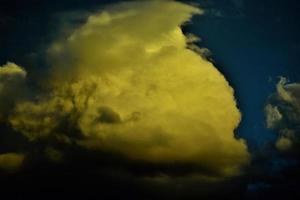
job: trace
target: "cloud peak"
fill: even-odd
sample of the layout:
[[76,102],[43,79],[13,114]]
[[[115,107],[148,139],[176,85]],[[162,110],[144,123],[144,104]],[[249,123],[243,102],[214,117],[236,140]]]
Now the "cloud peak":
[[[234,137],[234,131],[240,121],[240,113],[236,106],[233,90],[224,77],[211,63],[194,51],[188,48],[195,39],[183,34],[181,26],[188,22],[194,14],[201,14],[202,10],[189,5],[173,1],[145,1],[115,4],[88,18],[86,23],[74,31],[68,38],[54,42],[48,50],[52,74],[48,78],[49,89],[31,99],[19,101],[9,116],[9,122],[14,129],[33,142],[52,141],[69,144],[76,144],[87,150],[92,149],[120,154],[130,160],[160,165],[167,165],[171,163],[175,165],[193,165],[205,176],[205,168],[216,176],[224,177],[238,175],[242,166],[248,163],[249,156],[245,142]],[[60,150],[50,151],[50,154],[63,159]]]

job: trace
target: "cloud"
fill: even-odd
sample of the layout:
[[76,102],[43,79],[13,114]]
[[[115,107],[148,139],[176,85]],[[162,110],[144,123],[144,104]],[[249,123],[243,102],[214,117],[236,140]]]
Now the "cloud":
[[[44,90],[30,99],[19,101],[9,114],[8,121],[12,128],[34,143],[58,143],[66,145],[74,144],[89,151],[100,151],[118,154],[133,162],[141,162],[159,166],[193,166],[198,176],[228,177],[240,174],[242,167],[248,163],[250,158],[245,142],[235,137],[234,132],[240,121],[241,115],[236,106],[233,90],[224,77],[212,64],[199,54],[201,48],[196,52],[190,49],[194,39],[183,34],[181,26],[188,22],[194,14],[201,14],[202,10],[186,4],[172,1],[143,1],[122,3],[107,7],[99,13],[90,16],[85,23],[66,38],[55,41],[48,50],[48,57],[51,73],[43,79]],[[45,150],[47,156],[55,160],[63,159],[61,150],[47,146]]]
[[0,122],[3,121],[7,114],[12,108],[14,104],[14,103],[21,95],[24,91],[25,88],[23,87],[26,76],[26,71],[21,67],[13,63],[9,62],[8,63],[2,66],[0,66]]
[[5,154],[0,154],[0,171],[10,172],[14,172],[19,169],[22,165],[25,157],[23,154],[15,153],[3,153]]
[[265,107],[265,111],[267,114],[267,118],[266,120],[268,129],[269,128],[273,128],[279,123],[282,118],[282,116],[280,112],[279,111],[277,106],[268,105]]
[[294,150],[299,148],[299,141],[300,127],[299,129],[300,121],[300,84],[296,83],[288,84],[286,78],[281,78],[277,86],[277,92],[270,97],[268,102],[265,108],[267,123],[268,128],[275,129],[278,133],[278,140],[275,145],[278,150],[284,152],[294,149]]
[[280,137],[277,141],[275,145],[278,150],[283,152],[288,150],[292,147],[292,143],[291,139],[290,139],[286,137]]

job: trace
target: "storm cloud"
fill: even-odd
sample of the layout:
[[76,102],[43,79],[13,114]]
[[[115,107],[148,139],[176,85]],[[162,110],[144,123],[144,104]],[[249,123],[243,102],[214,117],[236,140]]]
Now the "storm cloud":
[[[250,158],[245,142],[235,137],[234,132],[240,121],[241,115],[236,105],[233,90],[222,74],[200,53],[202,49],[194,46],[195,36],[183,34],[181,27],[191,19],[193,15],[204,13],[200,8],[173,1],[139,1],[115,4],[107,7],[101,11],[88,17],[85,24],[77,28],[67,37],[58,37],[47,50],[47,57],[50,67],[49,73],[38,84],[41,88],[38,93],[31,91],[28,98],[15,98],[15,94],[9,94],[10,87],[27,90],[22,82],[26,77],[26,72],[15,64],[9,63],[0,69],[0,95],[1,115],[4,120],[13,130],[22,135],[31,143],[40,145],[48,158],[58,162],[64,159],[64,146],[74,145],[87,151],[98,151],[119,155],[131,162],[140,162],[169,169],[164,166],[193,166],[187,168],[190,173],[202,177],[224,178],[239,175],[243,166],[247,165]],[[7,105],[7,97],[15,99],[13,105]],[[163,171],[168,174],[168,170]]]

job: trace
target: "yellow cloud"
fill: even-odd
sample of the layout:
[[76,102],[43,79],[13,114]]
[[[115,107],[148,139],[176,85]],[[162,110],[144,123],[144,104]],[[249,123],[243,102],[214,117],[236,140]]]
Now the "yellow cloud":
[[55,162],[61,162],[63,159],[63,154],[59,151],[51,147],[47,147],[46,149],[45,147],[45,152],[44,152],[47,157],[48,157],[50,161]]
[[19,169],[22,165],[25,157],[23,154],[11,153],[6,153],[4,154],[0,154],[0,171],[13,172],[14,172]]
[[287,84],[287,79],[282,76],[276,86],[277,90],[276,93],[272,94],[269,99],[265,108],[267,127],[273,129],[277,131],[279,136],[277,142],[276,140],[275,146],[279,151],[283,152],[294,151],[299,151],[297,150],[299,143],[299,127],[298,125],[300,121],[300,83],[291,83]]
[[26,77],[26,73],[24,69],[23,69],[19,66],[14,63],[10,62],[6,62],[8,63],[0,67],[0,73],[1,81],[6,80],[13,79],[15,79],[11,77],[15,77],[24,78]]
[[85,147],[120,153],[131,159],[161,164],[168,163],[190,163],[208,169],[222,176],[230,176],[239,174],[240,168],[250,160],[244,140],[234,138],[234,131],[240,121],[240,113],[236,106],[233,90],[220,72],[208,61],[195,52],[187,48],[193,38],[184,36],[181,26],[189,20],[193,14],[202,14],[201,10],[195,7],[174,1],[141,1],[137,2],[122,3],[109,7],[100,13],[89,17],[86,23],[65,40],[56,41],[49,49],[49,58],[53,67],[51,77],[48,81],[52,87],[51,91],[41,97],[35,102],[25,102],[17,104],[14,115],[9,118],[13,127],[32,140],[43,138],[53,135],[67,134],[65,129],[60,129],[62,121],[66,122],[66,118],[80,130],[84,139],[80,140],[76,139],[77,143]]
[[278,109],[278,107],[277,106],[273,106],[269,104],[265,106],[266,120],[267,124],[267,128],[275,128],[282,119],[282,115]]
[[23,92],[25,92],[21,90],[26,88],[24,86],[23,88],[25,77],[26,79],[26,71],[22,68],[14,63],[8,62],[8,63],[2,66],[0,66],[0,122],[3,121],[7,114],[11,109],[14,103],[14,102],[20,95]]
[[292,142],[293,143],[290,138],[284,137],[279,138],[276,142],[275,145],[275,146],[278,150],[283,152],[286,151],[290,150],[292,146]]

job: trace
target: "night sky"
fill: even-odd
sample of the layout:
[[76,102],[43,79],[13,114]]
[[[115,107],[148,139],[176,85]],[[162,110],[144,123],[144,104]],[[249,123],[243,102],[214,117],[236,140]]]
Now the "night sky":
[[[184,19],[176,23],[182,26],[183,33],[187,35],[191,33],[199,37],[200,41],[195,42],[199,47],[207,49],[200,57],[211,62],[222,73],[233,89],[235,98],[242,117],[233,137],[237,140],[244,139],[250,158],[247,164],[235,157],[230,157],[223,163],[231,166],[234,161],[242,163],[239,175],[223,175],[222,166],[204,165],[194,165],[194,159],[190,162],[177,162],[175,157],[166,163],[151,159],[141,161],[138,154],[132,153],[130,147],[122,149],[123,142],[112,147],[130,153],[126,154],[103,148],[99,149],[87,148],[73,141],[84,141],[89,128],[83,127],[84,131],[73,121],[78,115],[63,116],[55,109],[48,113],[51,117],[60,122],[56,132],[66,132],[63,139],[56,140],[54,136],[39,137],[26,132],[27,128],[15,123],[14,118],[18,113],[23,117],[38,107],[29,107],[16,111],[17,103],[29,100],[36,103],[50,92],[47,77],[51,77],[53,63],[63,66],[79,62],[81,54],[86,54],[84,43],[72,46],[62,42],[87,22],[88,17],[104,10],[109,10],[109,5],[124,3],[116,0],[44,0],[1,0],[0,5],[0,65],[3,69],[9,61],[25,69],[27,78],[24,82],[5,77],[0,69],[0,195],[5,199],[147,199],[299,199],[300,173],[299,169],[300,121],[300,84],[300,44],[300,26],[299,15],[300,3],[295,0],[203,0],[179,1],[201,8],[205,12],[200,15],[194,15],[190,21]],[[102,123],[113,124],[123,121],[116,111],[106,107],[100,107],[101,116],[96,119]],[[12,164],[5,165],[14,159],[1,156],[11,152],[26,154],[20,169],[9,170]],[[55,40],[66,46],[63,54],[56,52],[52,54],[49,49]],[[67,81],[72,75],[71,69],[67,67],[56,73]],[[138,49],[127,49],[138,55],[127,58],[134,59],[139,56]],[[210,141],[201,140],[199,146],[211,145]],[[157,20],[153,29],[159,31],[161,21]],[[135,28],[139,31],[144,28],[151,31],[151,23],[143,27]],[[124,7],[120,10],[113,8],[114,15],[124,12]],[[156,139],[163,143],[165,139],[159,132]],[[83,60],[80,65],[92,65],[94,62]],[[193,176],[198,173],[208,178],[197,179]],[[121,52],[120,63],[128,63]],[[46,101],[44,110],[51,106],[52,101]],[[53,87],[62,87],[62,82],[56,81]],[[141,148],[141,154],[147,155],[148,151]],[[134,29],[128,35],[139,35]],[[41,113],[34,121],[48,114]],[[169,20],[166,16],[157,19],[165,19],[170,24]],[[213,151],[208,148],[208,156]],[[20,70],[18,76],[23,76]],[[118,31],[118,27],[111,32]],[[212,113],[219,112],[212,109]]]

